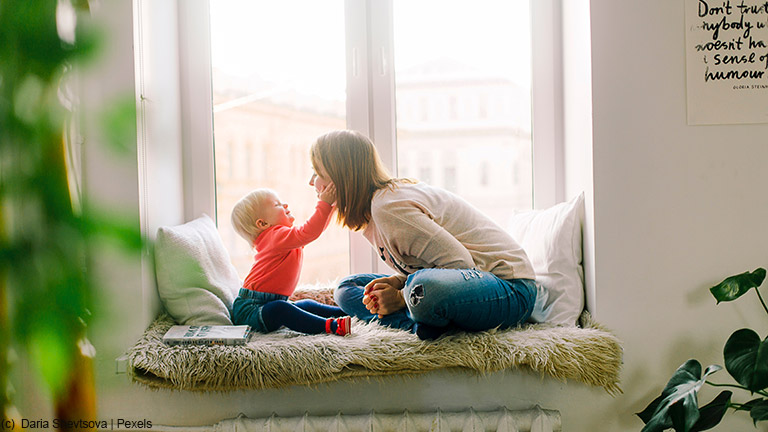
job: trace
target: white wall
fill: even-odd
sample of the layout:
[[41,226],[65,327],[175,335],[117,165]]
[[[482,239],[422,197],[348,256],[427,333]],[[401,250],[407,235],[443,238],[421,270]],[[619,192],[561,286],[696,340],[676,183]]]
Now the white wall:
[[[591,0],[592,52],[593,162],[595,237],[595,280],[599,320],[614,330],[625,343],[624,395],[609,403],[602,402],[589,410],[605,419],[603,430],[639,430],[639,421],[631,414],[639,411],[658,394],[675,368],[690,358],[698,358],[705,366],[712,363],[723,364],[721,349],[731,332],[742,327],[752,327],[765,337],[768,322],[753,293],[735,303],[716,305],[707,289],[730,275],[768,265],[768,168],[768,125],[686,126],[686,88],[683,1],[660,0]],[[743,414],[729,414],[719,430],[755,430]],[[723,371],[712,377],[713,381],[726,382],[727,373]],[[739,395],[743,403],[750,395]]]

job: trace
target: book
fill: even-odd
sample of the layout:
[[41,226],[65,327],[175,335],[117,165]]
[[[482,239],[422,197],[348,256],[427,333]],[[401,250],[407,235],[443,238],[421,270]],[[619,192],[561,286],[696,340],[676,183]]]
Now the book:
[[221,325],[175,325],[168,330],[163,337],[163,342],[168,345],[172,346],[179,345],[241,345],[245,344],[250,333],[250,326],[246,325],[231,326]]

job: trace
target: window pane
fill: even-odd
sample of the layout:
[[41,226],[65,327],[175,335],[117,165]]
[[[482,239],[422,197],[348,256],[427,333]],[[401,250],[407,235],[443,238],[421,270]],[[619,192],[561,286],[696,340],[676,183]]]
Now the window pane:
[[399,176],[410,176],[457,193],[504,226],[512,212],[532,208],[531,110],[530,89],[531,54],[529,0],[394,0],[394,18],[397,136]]
[[[298,224],[303,224],[313,212],[317,199],[314,189],[308,185],[311,172],[309,149],[315,138],[328,131],[345,127],[344,3],[340,1],[320,2],[308,0],[254,1],[250,0],[217,0],[211,2],[211,29],[214,107],[214,133],[216,168],[217,220],[220,234],[242,279],[251,268],[253,253],[246,242],[231,229],[230,214],[235,202],[252,189],[266,187],[276,190],[283,202],[287,202]],[[319,239],[305,247],[304,262],[300,283],[322,283],[349,273],[348,232],[332,222]]]

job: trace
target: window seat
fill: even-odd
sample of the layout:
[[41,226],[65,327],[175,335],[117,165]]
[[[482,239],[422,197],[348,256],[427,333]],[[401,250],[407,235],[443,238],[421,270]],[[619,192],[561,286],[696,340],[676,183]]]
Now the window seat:
[[[620,393],[619,376],[622,360],[622,347],[615,336],[593,320],[584,307],[581,229],[584,199],[582,195],[543,211],[525,212],[515,216],[510,224],[510,234],[519,241],[528,254],[540,283],[547,288],[549,314],[545,324],[530,324],[517,329],[448,335],[432,342],[423,342],[412,333],[354,320],[352,335],[341,337],[333,335],[304,335],[283,329],[269,334],[253,334],[244,346],[165,346],[161,337],[173,324],[231,324],[229,312],[240,281],[211,219],[204,216],[179,226],[159,228],[155,247],[155,261],[159,295],[167,313],[157,318],[128,353],[129,371],[133,381],[150,387],[194,391],[256,390],[315,385],[339,380],[365,377],[410,376],[438,370],[455,369],[486,376],[496,371],[523,370],[564,382],[573,381],[604,389],[610,394]],[[297,291],[293,298],[311,298],[328,303],[333,302],[330,288]]]
[[297,385],[311,386],[316,384],[359,377],[379,377],[389,375],[414,375],[438,369],[456,368],[479,374],[521,368],[565,382],[573,380],[595,387],[601,387],[611,394],[621,393],[619,384],[622,350],[617,337],[596,323],[586,311],[581,317],[581,327],[574,327],[534,324],[510,330],[448,335],[432,342],[420,341],[415,335],[405,331],[386,328],[373,323],[354,322],[353,335],[342,337],[331,335],[304,335],[283,329],[269,334],[252,334],[247,344],[242,346],[166,346],[161,339],[166,330],[176,322],[166,314],[157,318],[128,353],[130,375],[133,381],[149,387],[194,391],[225,391],[278,388]]

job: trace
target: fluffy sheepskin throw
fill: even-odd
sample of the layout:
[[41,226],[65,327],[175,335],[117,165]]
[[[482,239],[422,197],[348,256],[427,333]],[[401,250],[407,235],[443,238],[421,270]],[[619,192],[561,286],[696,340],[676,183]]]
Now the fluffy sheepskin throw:
[[431,342],[421,341],[412,333],[354,320],[352,335],[341,337],[333,335],[304,335],[285,329],[268,334],[252,334],[247,344],[240,346],[166,346],[161,337],[175,322],[167,315],[160,316],[128,353],[131,375],[134,381],[153,387],[198,391],[227,391],[231,390],[276,388],[294,385],[311,385],[346,378],[420,373],[443,368],[460,368],[478,373],[485,373],[507,369],[526,368],[563,381],[572,380],[603,388],[611,394],[620,393],[619,380],[622,352],[620,343],[614,335],[595,322],[586,312],[582,317],[581,327],[563,327],[538,324],[510,330],[452,334]]

